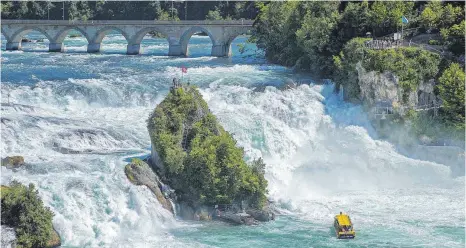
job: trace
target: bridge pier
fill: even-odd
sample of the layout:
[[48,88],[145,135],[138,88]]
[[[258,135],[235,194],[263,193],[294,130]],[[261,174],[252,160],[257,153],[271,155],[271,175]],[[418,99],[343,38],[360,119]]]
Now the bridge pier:
[[231,51],[230,46],[229,46],[225,44],[221,44],[217,45],[213,45],[212,47],[212,50],[211,55],[217,57],[227,57],[231,56]]
[[90,53],[96,53],[100,52],[101,43],[89,43],[87,47],[87,52]]
[[176,56],[187,55],[183,53],[182,49],[181,44],[169,44],[169,51],[168,55],[171,56]]
[[140,44],[131,44],[133,45],[128,44],[127,47],[127,54],[130,55],[137,55],[141,53],[141,49]]
[[64,51],[63,47],[63,43],[50,43],[49,46],[49,52],[62,52]]
[[21,50],[21,42],[7,42],[6,45],[6,50]]

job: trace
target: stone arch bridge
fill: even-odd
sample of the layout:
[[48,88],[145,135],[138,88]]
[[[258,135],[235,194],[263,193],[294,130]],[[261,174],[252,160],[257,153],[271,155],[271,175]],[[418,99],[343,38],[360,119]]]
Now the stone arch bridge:
[[211,55],[219,57],[226,57],[231,55],[231,42],[239,35],[247,33],[252,28],[253,20],[211,21],[183,21],[111,20],[78,21],[58,20],[10,20],[2,19],[1,32],[5,37],[7,41],[6,50],[20,50],[22,37],[32,31],[37,31],[45,35],[50,42],[49,47],[49,52],[64,52],[64,46],[63,42],[71,30],[75,30],[81,33],[88,41],[87,52],[92,53],[99,52],[101,47],[101,43],[106,34],[114,30],[120,32],[125,38],[128,43],[127,48],[127,54],[139,54],[141,51],[141,43],[145,35],[150,32],[155,31],[163,35],[167,38],[169,45],[169,56],[177,56],[188,55],[188,42],[192,35],[199,32],[205,32],[211,39],[213,45]]

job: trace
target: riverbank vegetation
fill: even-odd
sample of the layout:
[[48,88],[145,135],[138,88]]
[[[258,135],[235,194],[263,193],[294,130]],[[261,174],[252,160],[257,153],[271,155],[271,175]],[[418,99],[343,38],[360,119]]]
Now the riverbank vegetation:
[[44,206],[42,201],[39,196],[38,192],[32,183],[27,187],[18,182],[13,181],[10,186],[1,186],[1,224],[4,225],[15,228],[16,236],[16,244],[20,247],[57,247],[60,243],[60,238],[53,228],[52,223],[53,213],[49,208]]
[[207,19],[211,20],[238,19],[254,19],[258,13],[254,1],[67,1],[63,2],[43,1],[1,1],[2,12],[1,15],[2,19],[27,19],[76,20],[202,20]]
[[[353,98],[359,98],[358,72],[355,65],[360,62],[366,71],[390,72],[398,77],[400,87],[403,91],[403,100],[407,102],[409,93],[416,90],[420,83],[435,80],[435,93],[442,103],[439,117],[428,116],[448,129],[464,130],[464,43],[465,37],[464,2],[401,2],[378,1],[372,2],[365,1],[357,2],[318,2],[258,2],[259,13],[255,26],[255,32],[252,38],[265,52],[266,58],[272,62],[312,72],[321,77],[331,79],[339,85],[343,85],[347,95]],[[404,25],[406,41],[419,37],[427,37],[427,43],[434,38],[437,50],[445,48],[445,52],[441,54],[432,49],[428,50],[421,45],[417,48],[403,47],[375,50],[366,48],[363,43],[372,39],[388,39],[393,32],[401,32],[403,15],[410,21]],[[414,120],[424,116],[415,113],[404,117]]]
[[244,201],[254,208],[262,208],[266,202],[266,192],[267,182],[264,177],[264,170],[265,164],[260,160],[256,160],[250,166],[243,160],[244,152],[242,148],[238,147],[234,139],[218,122],[216,118],[209,110],[206,103],[196,88],[192,86],[187,86],[172,90],[167,96],[157,107],[149,118],[148,127],[151,138],[152,144],[157,152],[164,169],[161,174],[175,191],[180,202],[184,202],[195,208],[201,206],[212,206],[218,204],[240,204]]

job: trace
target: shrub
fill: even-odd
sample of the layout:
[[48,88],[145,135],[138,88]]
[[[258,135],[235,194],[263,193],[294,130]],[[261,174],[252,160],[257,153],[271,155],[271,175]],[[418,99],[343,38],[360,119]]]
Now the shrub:
[[429,40],[428,43],[430,45],[441,45],[441,42],[438,40]]
[[7,225],[15,228],[17,239],[17,244],[21,247],[46,247],[49,240],[53,239],[55,233],[52,224],[53,213],[49,208],[44,206],[33,184],[31,184],[27,187],[13,180],[10,187],[2,186],[1,207],[1,224]]

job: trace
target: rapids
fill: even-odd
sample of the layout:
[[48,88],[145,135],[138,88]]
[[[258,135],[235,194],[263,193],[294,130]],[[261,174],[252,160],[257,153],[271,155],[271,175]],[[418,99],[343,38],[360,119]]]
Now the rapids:
[[[4,185],[12,180],[36,184],[45,203],[55,214],[53,221],[65,247],[412,247],[464,247],[464,175],[453,175],[449,165],[417,160],[401,155],[393,145],[377,138],[360,106],[343,102],[341,95],[335,95],[331,84],[321,85],[313,83],[311,75],[294,73],[291,69],[266,63],[255,51],[255,44],[249,44],[246,54],[239,54],[237,45],[245,43],[246,37],[238,37],[232,44],[233,58],[213,58],[208,56],[211,44],[208,37],[193,36],[189,46],[192,57],[167,57],[168,43],[161,38],[145,38],[143,44],[145,54],[138,56],[125,56],[126,42],[122,35],[111,34],[105,37],[102,54],[87,54],[85,38],[69,38],[65,40],[66,53],[47,53],[47,42],[23,44],[26,51],[5,52],[5,41],[2,36],[1,110],[1,155],[23,155],[28,165],[16,171],[1,167],[1,180]],[[149,114],[167,93],[173,77],[180,76],[180,66],[189,67],[184,79],[199,86],[209,107],[245,150],[247,160],[260,156],[265,159],[270,198],[276,201],[282,213],[276,221],[252,227],[182,221],[175,218],[161,206],[147,188],[132,185],[125,177],[123,169],[130,158],[150,153],[150,142],[145,123]],[[353,219],[357,237],[353,240],[337,240],[332,229],[333,216],[340,211],[348,212]],[[292,89],[281,90],[289,79],[308,83]],[[30,33],[29,38],[37,38],[40,34]]]

